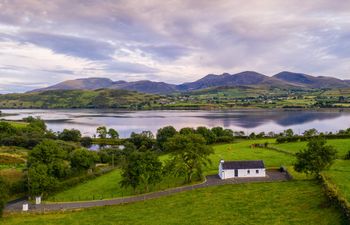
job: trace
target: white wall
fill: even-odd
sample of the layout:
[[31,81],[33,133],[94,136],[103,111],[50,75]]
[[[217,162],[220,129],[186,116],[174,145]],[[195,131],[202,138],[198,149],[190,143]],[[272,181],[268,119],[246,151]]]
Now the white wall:
[[[265,177],[266,175],[266,173],[265,169],[261,169],[261,168],[259,169],[239,169],[238,172],[238,177]],[[234,178],[235,176],[235,170],[223,170],[221,164],[219,166],[219,177],[222,179]],[[250,173],[247,172],[250,171]],[[258,171],[258,173],[255,172]]]

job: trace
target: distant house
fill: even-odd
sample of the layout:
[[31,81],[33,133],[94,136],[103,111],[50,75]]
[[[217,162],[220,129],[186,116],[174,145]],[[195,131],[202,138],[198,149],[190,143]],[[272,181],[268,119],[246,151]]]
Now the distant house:
[[227,161],[221,160],[219,166],[219,174],[218,174],[221,179],[235,178],[242,177],[264,177],[266,176],[264,163],[262,160],[242,161]]

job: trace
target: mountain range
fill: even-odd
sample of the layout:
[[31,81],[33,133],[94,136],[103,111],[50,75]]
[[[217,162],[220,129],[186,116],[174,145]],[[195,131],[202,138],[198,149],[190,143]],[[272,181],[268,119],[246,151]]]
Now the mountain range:
[[177,85],[163,82],[157,82],[146,80],[135,81],[131,82],[123,81],[113,81],[107,78],[85,78],[65,81],[49,87],[34,90],[30,92],[41,92],[51,90],[86,90],[109,89],[118,89],[136,91],[145,93],[160,94],[168,94],[178,92],[186,92],[218,87],[260,86],[270,88],[285,88],[283,89],[294,88],[316,89],[325,88],[350,88],[350,80],[343,80],[333,77],[317,76],[313,76],[301,73],[297,73],[284,71],[270,77],[263,74],[252,71],[247,71],[235,74],[224,73],[221,75],[210,74],[194,82],[189,82]]

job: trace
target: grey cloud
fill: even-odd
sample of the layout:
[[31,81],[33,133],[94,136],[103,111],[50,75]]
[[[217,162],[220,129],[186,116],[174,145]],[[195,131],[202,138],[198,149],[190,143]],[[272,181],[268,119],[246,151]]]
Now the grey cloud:
[[111,56],[114,52],[114,47],[107,42],[97,41],[91,39],[69,36],[54,34],[48,34],[32,32],[24,32],[20,34],[20,40],[27,42],[50,49],[57,53],[64,54],[72,56],[94,60],[102,60],[111,59]]

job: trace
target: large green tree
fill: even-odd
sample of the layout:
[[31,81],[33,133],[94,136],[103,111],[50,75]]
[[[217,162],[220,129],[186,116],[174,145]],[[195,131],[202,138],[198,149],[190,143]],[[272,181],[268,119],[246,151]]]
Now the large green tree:
[[197,133],[203,136],[205,139],[207,143],[207,144],[211,144],[215,143],[216,139],[216,135],[209,129],[206,127],[205,127],[201,126],[203,127],[199,127],[196,129],[196,133]]
[[181,176],[185,176],[185,183],[190,183],[193,179],[195,175],[197,179],[198,178],[202,178],[203,174],[203,167],[211,163],[209,156],[214,152],[211,146],[206,145],[206,141],[201,135],[197,134],[188,134],[186,135],[178,134],[168,140],[166,144],[166,148],[170,151],[171,157],[170,161],[167,163],[172,166],[168,166],[169,169],[172,168],[175,174]]
[[58,138],[61,140],[67,141],[78,142],[80,141],[81,137],[82,136],[80,131],[76,129],[64,129],[63,131],[58,134]]
[[169,138],[173,137],[177,133],[176,129],[172,126],[168,126],[158,129],[156,137],[158,147],[163,151],[166,151],[164,143],[165,144]]
[[115,129],[111,128],[108,130],[108,134],[111,139],[118,139],[119,138],[119,134]]
[[332,163],[335,160],[337,151],[332,147],[334,146],[326,145],[326,140],[323,138],[312,138],[308,143],[306,149],[302,150],[296,154],[297,161],[294,165],[294,169],[299,172],[303,172],[307,174],[319,175],[320,172],[328,168]]
[[107,133],[107,128],[104,126],[100,126],[102,127],[98,127],[96,131],[98,135],[99,138],[103,138],[103,139],[107,137],[108,131]]
[[126,157],[126,161],[122,168],[122,179],[120,183],[122,187],[131,187],[135,190],[138,186],[143,186],[147,192],[150,185],[154,185],[160,182],[162,178],[162,164],[158,157],[155,153],[149,151],[143,152],[134,151]]
[[75,149],[71,154],[71,167],[77,170],[78,171],[84,171],[92,168],[95,166],[95,162],[98,161],[98,156],[96,152],[85,150],[87,149]]
[[126,161],[122,169],[122,179],[120,183],[122,187],[132,187],[134,190],[138,187],[142,185],[148,192],[150,185],[154,185],[160,182],[162,178],[162,164],[158,157],[155,153],[149,151],[143,152],[134,151],[126,157]]
[[49,193],[56,190],[58,183],[58,179],[50,174],[50,171],[49,166],[46,165],[41,163],[36,163],[32,165],[31,166],[28,171],[28,182],[29,188],[28,186],[30,196],[45,196]]

